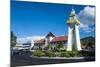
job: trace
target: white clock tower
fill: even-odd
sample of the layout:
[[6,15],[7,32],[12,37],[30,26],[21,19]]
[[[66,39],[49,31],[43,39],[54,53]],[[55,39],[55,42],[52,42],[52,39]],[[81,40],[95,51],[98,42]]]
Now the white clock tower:
[[80,23],[80,21],[78,19],[74,9],[72,9],[69,19],[67,22],[68,26],[68,40],[67,49],[66,47],[67,51],[77,50],[80,51],[81,49],[81,45],[79,33],[79,28],[78,30]]

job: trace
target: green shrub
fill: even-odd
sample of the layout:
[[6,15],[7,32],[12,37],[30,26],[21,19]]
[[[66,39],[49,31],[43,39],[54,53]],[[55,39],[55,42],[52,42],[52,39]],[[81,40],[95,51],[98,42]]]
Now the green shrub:
[[46,51],[45,54],[45,55],[49,57],[53,57],[56,56],[54,52],[50,51]]
[[61,52],[55,52],[55,56],[58,57],[62,56],[61,55]]
[[77,51],[67,51],[67,53],[68,53],[70,57],[76,57],[80,56],[79,52]]
[[48,44],[47,49],[49,50],[53,49],[52,48],[51,44]]
[[67,51],[63,48],[61,48],[57,49],[59,48],[55,48],[51,50],[54,52],[65,52]]
[[34,52],[33,51],[33,56],[39,56],[37,57],[45,56],[45,53],[43,51],[39,50],[38,50]]
[[80,51],[80,55],[83,56],[91,56],[89,57],[94,56],[95,56],[95,51]]
[[76,57],[80,56],[79,52],[77,51],[67,51],[65,52],[61,52],[61,57]]
[[61,49],[60,52],[66,52],[66,49]]
[[61,52],[60,56],[63,57],[70,57],[70,55],[66,52]]

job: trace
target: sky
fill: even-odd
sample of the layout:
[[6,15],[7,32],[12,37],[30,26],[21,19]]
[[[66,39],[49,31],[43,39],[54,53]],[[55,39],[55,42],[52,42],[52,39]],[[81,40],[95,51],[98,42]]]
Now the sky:
[[33,2],[29,2],[17,1],[13,0],[12,2],[11,0],[11,32],[12,30],[17,37],[18,42],[22,42],[27,40],[28,41],[34,39],[38,39],[43,38],[50,32],[51,32],[55,35],[57,36],[68,35],[68,26],[66,22],[69,18],[70,13],[72,9],[72,6],[75,10],[77,15],[79,20],[80,20],[81,23],[79,27],[80,35],[81,38],[89,36],[95,36],[95,8],[94,6],[80,5],[63,4],[55,4],[47,3]]

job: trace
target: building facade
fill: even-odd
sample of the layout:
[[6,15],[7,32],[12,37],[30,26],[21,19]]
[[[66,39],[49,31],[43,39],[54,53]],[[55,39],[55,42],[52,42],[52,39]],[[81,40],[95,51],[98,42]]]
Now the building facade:
[[32,48],[33,50],[42,49],[43,50],[50,45],[52,49],[57,48],[57,46],[61,45],[63,49],[66,49],[67,46],[66,46],[68,38],[67,36],[57,36],[57,37],[53,34],[50,32],[47,34],[47,37],[46,35],[44,39],[36,40],[31,44],[34,44]]

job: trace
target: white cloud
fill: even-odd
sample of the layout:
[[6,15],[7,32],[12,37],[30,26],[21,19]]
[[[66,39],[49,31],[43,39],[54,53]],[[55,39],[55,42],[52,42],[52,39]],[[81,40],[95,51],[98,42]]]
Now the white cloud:
[[81,23],[79,27],[82,31],[84,31],[88,33],[92,31],[92,27],[91,29],[87,24],[83,24]]
[[78,15],[79,20],[80,18],[81,23],[85,24],[92,25],[95,23],[95,7],[90,7],[89,6],[85,7],[83,10],[82,9]]
[[93,24],[93,27],[88,26],[90,25],[84,24],[81,23],[79,27],[79,29],[83,32],[84,31],[86,33],[90,33],[95,31],[95,28]]
[[80,26],[78,27],[83,28],[87,28],[89,26],[86,24],[80,23]]
[[45,36],[27,36],[29,37],[17,38],[17,42],[20,43],[24,43],[31,42],[33,40],[39,40],[43,38],[45,38]]
[[93,31],[93,27],[92,29],[90,26],[95,24],[95,7],[86,6],[84,9],[79,12],[78,17],[81,23],[79,27],[81,30],[89,33],[89,32]]

